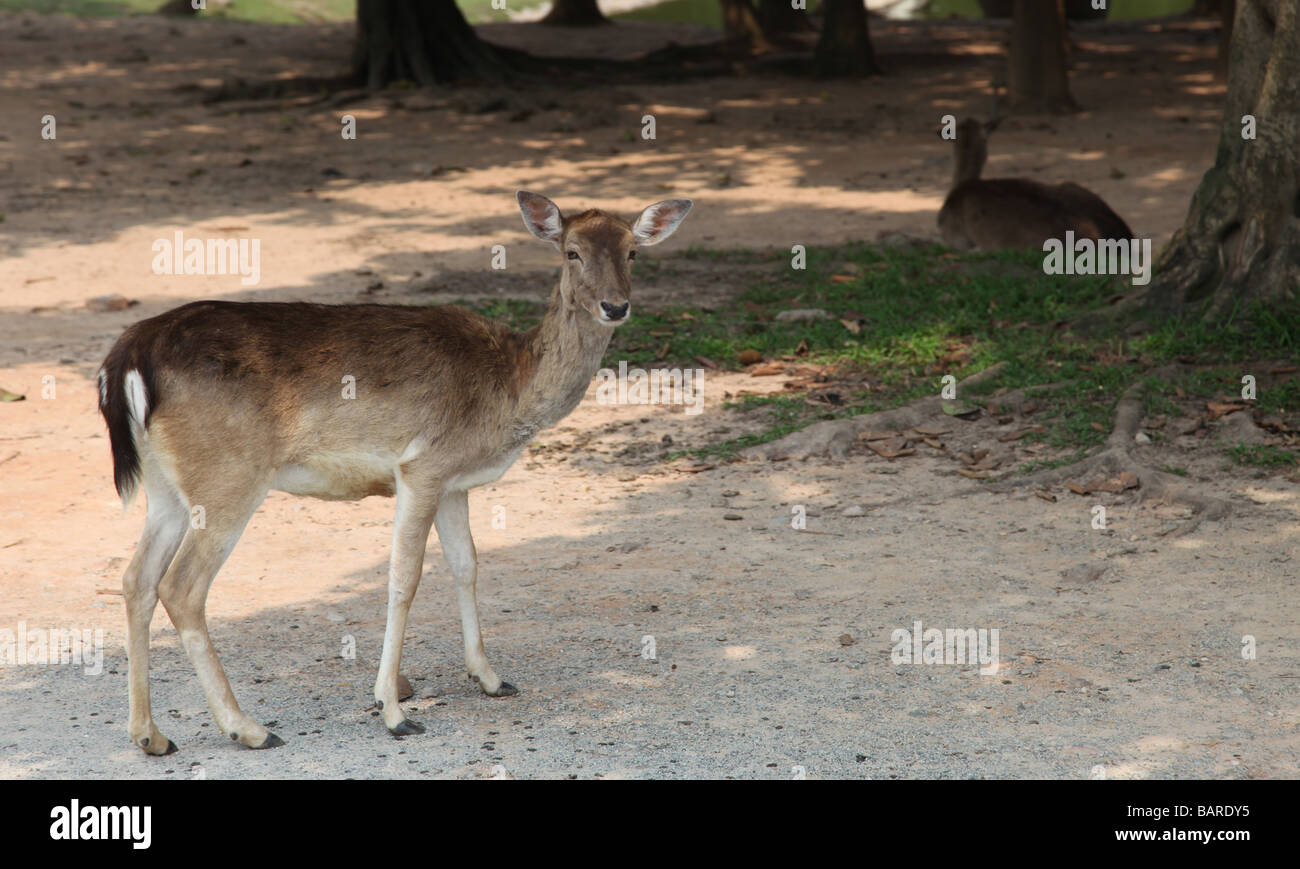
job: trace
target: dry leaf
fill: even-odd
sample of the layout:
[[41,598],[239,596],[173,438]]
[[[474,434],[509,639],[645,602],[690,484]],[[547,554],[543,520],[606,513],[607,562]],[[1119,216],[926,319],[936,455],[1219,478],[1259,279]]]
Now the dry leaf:
[[1087,483],[1089,489],[1093,491],[1100,491],[1117,494],[1131,488],[1137,488],[1140,484],[1137,475],[1131,472],[1122,472],[1118,476],[1103,480],[1099,479]]
[[781,363],[777,362],[771,362],[754,367],[750,370],[750,374],[754,377],[771,376],[783,374],[785,370],[785,366]]
[[701,464],[685,466],[680,466],[676,469],[685,473],[698,473],[713,469],[717,466],[713,463],[708,463],[706,464]]
[[882,457],[891,460],[900,457],[914,455],[915,450],[899,447],[890,442],[884,441],[866,441],[867,447]]
[[1053,503],[1057,501],[1057,497],[1053,494],[1043,491],[1036,491],[1034,494],[1039,498]]
[[1214,401],[1207,401],[1206,406],[1209,412],[1209,420],[1212,421],[1240,410],[1244,410],[1248,408],[1247,404],[1218,402]]
[[999,442],[1008,442],[1017,440],[1031,433],[1043,433],[1047,431],[1046,426],[1038,425],[1024,427],[1015,431],[1007,433],[999,437]]
[[987,479],[992,475],[987,471],[979,471],[962,468],[958,468],[956,472],[964,477],[975,479]]
[[1089,494],[1089,490],[1083,486],[1075,482],[1068,482],[1064,485],[1071,491],[1079,495],[1085,495]]
[[852,320],[842,318],[840,321],[845,328],[853,334],[860,334],[861,328],[857,322]]

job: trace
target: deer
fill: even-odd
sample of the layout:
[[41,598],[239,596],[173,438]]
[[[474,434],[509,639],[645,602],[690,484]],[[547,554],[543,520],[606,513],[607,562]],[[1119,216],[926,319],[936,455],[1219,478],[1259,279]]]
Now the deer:
[[467,672],[490,698],[516,695],[519,690],[496,674],[484,651],[477,606],[477,556],[470,528],[467,491],[500,479],[535,435],[566,417],[583,398],[617,327],[629,321],[632,266],[638,247],[659,244],[674,233],[694,205],[688,198],[659,201],[630,221],[598,208],[567,216],[543,195],[521,190],[515,194],[527,230],[562,253],[560,278],[539,325],[521,332],[457,306],[197,301],[136,323],[123,331],[98,373],[99,407],[108,427],[115,488],[126,510],[141,487],[147,495],[145,527],[122,580],[127,616],[129,738],[148,755],[165,755],[177,750],[152,719],[149,682],[150,623],[159,601],[171,619],[219,728],[233,741],[254,750],[278,747],[285,742],[240,709],[211,640],[205,616],[210,585],[270,489],[313,498],[354,500],[371,495],[395,496],[396,504],[389,569],[386,625],[374,691],[375,706],[389,732],[399,738],[424,731],[400,709],[397,684],[408,613],[421,578],[431,525],[455,581]]
[[973,118],[967,118],[958,125],[954,142],[955,163],[952,187],[938,215],[938,224],[944,243],[955,249],[1041,248],[1047,239],[1064,239],[1066,231],[1073,231],[1075,238],[1106,239],[1130,239],[1133,235],[1127,224],[1096,194],[1073,182],[1051,185],[1020,178],[984,179],[980,177],[987,158],[987,138],[1000,122],[996,116],[985,125]]

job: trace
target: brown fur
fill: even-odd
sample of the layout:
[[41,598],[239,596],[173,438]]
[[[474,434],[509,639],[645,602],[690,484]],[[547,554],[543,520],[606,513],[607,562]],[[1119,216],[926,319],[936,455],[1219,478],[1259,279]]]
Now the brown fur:
[[1133,237],[1130,228],[1099,196],[1070,181],[1055,186],[1020,178],[982,180],[980,176],[987,156],[987,139],[983,125],[973,119],[966,119],[959,125],[954,147],[954,184],[938,215],[938,224],[945,243],[957,249],[1041,248],[1047,239],[1064,239],[1066,231],[1073,231],[1076,238],[1107,239]]
[[[375,696],[389,730],[399,735],[418,732],[397,703],[396,681],[409,605],[419,581],[429,529],[434,524],[457,585],[468,671],[491,696],[515,693],[488,664],[479,632],[475,587],[477,560],[469,527],[466,490],[499,478],[535,434],[566,416],[585,394],[617,324],[627,318],[633,246],[656,243],[671,234],[692,206],[688,200],[670,200],[647,208],[635,225],[595,209],[567,218],[546,198],[520,191],[517,198],[530,231],[557,246],[566,257],[560,283],[539,326],[520,333],[458,307],[196,302],[133,325],[114,345],[101,371],[101,408],[109,427],[118,490],[126,500],[139,482],[149,494],[146,528],[122,583],[127,606],[132,740],[153,755],[175,749],[151,720],[148,685],[148,625],[158,601],[167,609],[196,670],[218,724],[231,738],[253,748],[273,747],[281,741],[240,711],[206,631],[205,602],[210,584],[269,488],[334,500],[397,494],[387,623]],[[346,378],[353,378],[354,398],[344,394]]]

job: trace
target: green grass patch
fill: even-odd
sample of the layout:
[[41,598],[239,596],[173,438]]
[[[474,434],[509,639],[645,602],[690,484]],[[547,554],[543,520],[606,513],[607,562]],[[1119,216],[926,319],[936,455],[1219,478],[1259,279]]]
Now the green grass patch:
[[[1222,363],[1178,382],[1186,395],[1208,398],[1239,393],[1242,369],[1221,364],[1294,356],[1300,328],[1300,303],[1245,309],[1215,324],[1169,318],[1140,338],[1125,337],[1122,323],[1097,334],[1079,336],[1062,327],[1080,315],[1103,306],[1117,287],[1110,278],[1045,276],[1039,251],[956,254],[938,246],[887,248],[852,244],[807,250],[806,269],[792,269],[789,254],[741,250],[688,249],[683,258],[719,264],[770,264],[770,273],[717,308],[679,305],[652,311],[640,308],[631,322],[617,332],[605,364],[623,360],[640,367],[702,367],[701,356],[726,369],[739,369],[741,351],[756,350],[764,358],[827,366],[840,375],[865,375],[872,390],[841,394],[842,407],[809,406],[801,396],[747,397],[733,405],[736,412],[765,414],[764,431],[696,451],[697,455],[725,456],[820,420],[888,409],[939,391],[943,374],[961,378],[1002,362],[1002,373],[965,397],[977,401],[998,389],[1061,383],[1037,398],[1042,409],[1034,417],[1049,430],[1025,440],[1040,440],[1062,455],[1034,463],[1043,466],[1072,462],[1095,452],[1110,432],[1116,403],[1130,383],[1162,364],[1190,357]],[[1259,405],[1274,411],[1294,411],[1300,398],[1300,378],[1261,387]],[[1180,411],[1174,385],[1146,379],[1147,413],[1173,415]],[[782,322],[775,315],[789,309],[821,309],[830,316],[809,322]],[[672,269],[671,261],[651,268]]]
[[[1111,431],[1116,403],[1129,386],[1143,377],[1147,414],[1171,417],[1203,409],[1205,400],[1240,395],[1242,375],[1258,360],[1294,358],[1300,351],[1300,301],[1241,310],[1217,323],[1168,318],[1140,337],[1125,336],[1123,321],[1095,334],[1077,335],[1065,327],[1076,317],[1104,306],[1117,287],[1110,278],[1045,276],[1039,251],[956,254],[938,246],[879,248],[862,243],[808,249],[805,269],[792,269],[790,255],[780,251],[690,249],[670,259],[647,258],[636,267],[640,274],[672,275],[683,259],[724,269],[743,264],[759,276],[739,294],[712,307],[682,304],[652,309],[636,307],[631,321],[616,332],[603,364],[646,368],[707,368],[704,357],[725,370],[740,370],[742,351],[757,351],[763,359],[822,366],[832,373],[837,404],[808,404],[804,393],[741,397],[727,409],[759,421],[759,432],[692,451],[694,455],[726,458],[747,447],[775,439],[817,421],[889,409],[939,392],[944,375],[962,378],[1002,362],[1001,374],[960,397],[984,405],[995,390],[1054,384],[1055,388],[1034,394],[1039,407],[1033,418],[1048,429],[1023,440],[1043,442],[1055,454],[1026,465],[1025,470],[1068,464],[1096,452]],[[492,300],[467,303],[468,307],[520,329],[534,325],[546,311],[542,300]],[[1300,376],[1283,381],[1259,371],[1258,405],[1268,413],[1300,412]],[[1208,365],[1165,383],[1149,374],[1163,364],[1192,357]],[[777,320],[778,313],[794,309],[820,309],[829,316],[801,323]]]
[[1237,464],[1268,468],[1286,467],[1300,464],[1300,457],[1293,451],[1278,447],[1263,445],[1251,446],[1239,444],[1228,448],[1225,452],[1229,458]]

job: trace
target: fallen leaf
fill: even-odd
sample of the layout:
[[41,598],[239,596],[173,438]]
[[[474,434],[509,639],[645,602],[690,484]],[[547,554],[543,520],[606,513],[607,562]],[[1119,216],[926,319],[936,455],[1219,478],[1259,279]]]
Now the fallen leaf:
[[962,468],[956,469],[957,473],[965,477],[973,479],[987,479],[992,475],[987,471],[979,471]]
[[838,640],[841,646],[850,646],[855,644],[856,640],[851,634],[846,633],[839,636]]
[[1053,494],[1043,491],[1035,491],[1035,496],[1043,500],[1055,503],[1057,501],[1057,497]]
[[1206,406],[1209,412],[1209,421],[1213,421],[1223,416],[1226,416],[1237,411],[1248,409],[1249,405],[1237,403],[1230,403],[1211,401],[1207,401]]
[[941,405],[943,412],[948,415],[966,419],[973,419],[981,413],[981,409],[958,401],[945,402]]
[[1064,485],[1071,491],[1079,495],[1085,495],[1089,494],[1089,489],[1075,482],[1068,482]]
[[836,283],[850,283],[856,281],[856,276],[852,275],[836,274],[830,275],[830,281]]
[[709,470],[714,469],[717,464],[711,463],[684,466],[680,466],[676,469],[685,473],[698,473]]
[[755,367],[750,370],[751,376],[756,377],[771,376],[783,374],[785,370],[785,366],[778,362],[770,362]]
[[867,441],[866,444],[868,448],[882,457],[892,461],[895,458],[914,455],[916,450],[905,448],[900,448],[886,441]]
[[1008,442],[1018,440],[1032,433],[1045,433],[1047,430],[1045,426],[1039,425],[1031,425],[1005,434],[999,437],[999,442]]
[[923,436],[929,436],[936,437],[940,435],[950,433],[952,429],[943,428],[939,428],[932,426],[914,426],[912,430]]
[[840,322],[845,328],[853,334],[860,334],[861,330],[861,326],[855,321],[847,319],[841,318]]
[[1133,472],[1122,472],[1118,476],[1103,480],[1099,478],[1089,482],[1087,486],[1092,491],[1101,491],[1116,494],[1131,488],[1137,488],[1140,484],[1138,477]]
[[706,367],[711,369],[715,369],[719,368],[718,363],[704,356],[695,356],[695,360]]

